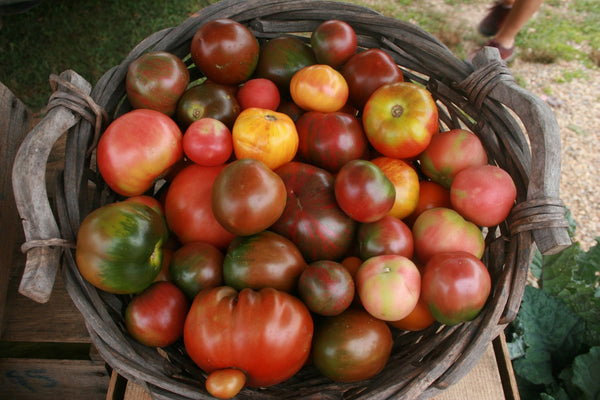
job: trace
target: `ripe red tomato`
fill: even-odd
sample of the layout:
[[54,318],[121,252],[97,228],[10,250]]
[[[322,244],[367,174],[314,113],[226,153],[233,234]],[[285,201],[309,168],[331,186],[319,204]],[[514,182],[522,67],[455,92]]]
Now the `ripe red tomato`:
[[486,165],[488,162],[487,154],[480,139],[473,133],[469,131],[461,129],[453,129],[453,130],[442,132],[433,136],[429,145],[419,156],[420,163],[422,172],[428,177],[448,189],[457,173],[466,168],[472,166]]
[[154,283],[142,292],[134,297],[127,306],[125,312],[125,323],[127,330],[136,340],[145,345],[153,347],[162,347],[172,344],[182,336],[184,324],[189,307],[188,300],[180,289],[171,282],[162,281]]
[[250,158],[243,158],[234,161],[223,168],[213,183],[211,198],[212,211],[217,221],[226,229],[236,235],[252,235],[268,228],[280,217],[283,212],[287,198],[285,185],[281,178],[261,161]]
[[222,122],[213,118],[205,117],[197,120],[191,123],[186,130],[183,137],[183,150],[185,155],[192,161],[197,164],[205,166],[216,166],[224,163],[230,158],[233,151],[233,145],[231,133],[228,127]]
[[290,91],[293,101],[301,108],[308,111],[333,112],[339,111],[345,105],[348,98],[348,86],[343,76],[329,65],[317,64],[305,67],[293,75],[290,82]]
[[430,209],[440,207],[451,208],[450,196],[450,192],[440,184],[432,181],[419,181],[419,195],[417,204],[413,212],[403,220],[410,226],[412,226],[419,215],[423,212]]
[[323,259],[337,260],[344,256],[352,246],[356,229],[356,222],[345,214],[336,203],[334,191],[334,177],[327,171],[311,165],[299,162],[290,162],[277,169],[276,173],[282,178],[286,186],[287,194],[286,206],[282,215],[279,219],[270,229],[292,240],[298,247],[307,261],[311,262]]
[[453,325],[474,319],[480,312],[486,302],[491,290],[491,279],[488,271],[484,264],[476,257],[471,254],[463,252],[449,252],[434,255],[425,266],[422,279],[423,300],[428,306],[434,318],[441,323],[448,325]]
[[293,292],[296,288],[300,275],[307,265],[298,247],[290,240],[274,232],[266,230],[250,236],[238,236],[233,240],[228,248],[222,267],[225,284],[239,290],[246,288],[257,289],[269,287],[288,292]]
[[354,29],[347,23],[340,20],[332,20],[323,21],[311,34],[311,45],[318,63],[330,65],[335,68],[340,67],[348,61],[357,51],[357,38]]
[[191,242],[183,245],[175,251],[171,257],[169,268],[169,277],[171,281],[179,287],[190,300],[194,298],[200,290],[220,286],[223,282],[223,278],[222,269],[224,256],[222,252],[214,246],[205,242]]
[[231,87],[209,81],[205,81],[186,90],[181,97],[177,106],[176,117],[178,123],[186,129],[193,122],[202,118],[213,118],[223,122],[230,130],[240,112],[240,106]]
[[414,251],[414,242],[411,230],[406,223],[399,219],[390,215],[387,215],[378,220],[370,223],[359,224],[357,236],[360,257],[364,260],[374,256],[389,254],[401,255],[408,258],[412,258]]
[[386,215],[391,209],[394,203],[395,197],[395,189],[393,184],[377,166],[371,162],[366,160],[354,160],[345,164],[339,171],[335,179],[334,189],[336,201],[342,210],[349,216],[357,221],[366,223],[375,221]]
[[135,60],[129,65],[125,81],[127,97],[133,108],[144,108],[159,111],[169,116],[173,116],[179,99],[184,92],[190,80],[190,75],[186,65],[180,58],[168,52],[157,51],[146,53]]
[[249,108],[240,113],[233,126],[232,133],[234,152],[238,159],[249,158],[260,160],[268,167],[273,170],[284,164],[289,162],[295,157],[298,147],[298,135],[294,122],[288,115],[267,109]]
[[378,166],[393,184],[395,189],[395,197],[394,204],[389,214],[397,218],[402,219],[411,213],[417,206],[420,191],[418,174],[414,168],[409,164],[399,159],[387,157],[378,157],[370,161]]
[[236,96],[242,110],[253,107],[267,109],[275,111],[278,109],[280,102],[280,95],[279,90],[273,81],[263,78],[256,78],[246,81],[238,90]]
[[300,297],[310,310],[317,314],[325,316],[332,316],[340,314],[344,311],[352,304],[355,293],[355,286],[354,281],[349,271],[340,263],[328,260],[320,260],[312,263],[303,271],[298,282],[298,292]]
[[231,368],[236,368],[245,372],[247,377],[247,386],[252,387],[270,386],[288,379],[300,370],[309,356],[313,334],[313,322],[310,312],[299,299],[285,292],[270,288],[258,290],[244,289],[238,293],[235,289],[225,286],[200,292],[194,299],[184,326],[184,344],[188,354],[199,367],[209,374],[214,371]]
[[302,114],[296,122],[296,126],[299,138],[298,155],[311,164],[335,173],[345,164],[352,160],[364,157],[368,151],[368,143],[361,124],[358,118],[352,115],[341,112],[326,113],[313,111]]
[[341,314],[321,320],[315,327],[312,355],[314,365],[323,375],[336,382],[354,382],[368,379],[378,374],[384,367],[390,357],[393,341],[390,329],[386,323],[372,316],[362,309],[349,308]]
[[369,141],[377,151],[386,156],[394,158],[407,159],[417,156],[428,147],[433,135],[439,131],[438,112],[435,101],[429,91],[416,84],[408,82],[400,82],[382,86],[374,92],[365,105],[363,112],[363,123],[365,132]]
[[349,87],[349,102],[358,109],[362,110],[367,101],[374,91],[383,85],[403,81],[404,77],[401,70],[388,53],[380,49],[373,48],[355,54],[344,65],[341,72],[346,80]]
[[507,218],[516,200],[517,190],[510,174],[498,166],[492,165],[480,165],[466,168],[458,172],[453,181],[450,190],[450,197],[453,208],[466,218],[476,224],[481,226],[490,227],[499,224]]
[[208,167],[193,164],[184,168],[175,176],[168,189],[165,200],[165,213],[168,225],[171,230],[183,244],[196,241],[207,242],[223,251],[235,236],[221,225],[216,219],[212,211],[211,200],[212,187],[217,176],[224,167],[224,165]]
[[194,35],[191,44],[191,57],[195,64],[205,76],[215,82],[226,84],[237,84],[249,80],[256,68],[260,51],[258,41],[247,27],[236,21],[229,19],[214,19],[202,25]]
[[421,275],[416,265],[407,257],[396,255],[382,255],[369,258],[363,263],[357,272],[355,278],[357,290],[361,303],[370,314],[379,319],[386,321],[394,321],[404,318],[414,309],[419,299],[421,288]]
[[121,195],[129,197],[143,194],[152,187],[155,179],[166,172],[173,165],[182,158],[183,154],[181,130],[173,120],[161,112],[147,109],[137,109],[124,114],[116,119],[108,126],[98,142],[97,151],[97,162],[98,168],[104,180],[112,190]]

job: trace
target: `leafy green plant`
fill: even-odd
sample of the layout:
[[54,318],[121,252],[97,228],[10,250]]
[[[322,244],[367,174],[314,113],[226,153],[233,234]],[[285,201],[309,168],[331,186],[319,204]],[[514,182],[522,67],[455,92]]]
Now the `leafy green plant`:
[[585,252],[577,242],[557,255],[545,256],[537,253],[531,266],[531,271],[537,279],[538,286],[530,285],[526,286],[519,314],[507,329],[507,341],[521,396],[526,399],[561,400],[578,399],[595,400],[600,398],[600,246],[597,239],[596,245]]

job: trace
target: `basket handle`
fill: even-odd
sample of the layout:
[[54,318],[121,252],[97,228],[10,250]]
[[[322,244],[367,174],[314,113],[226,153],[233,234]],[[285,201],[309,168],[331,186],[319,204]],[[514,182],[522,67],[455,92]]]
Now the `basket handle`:
[[73,244],[61,238],[59,228],[50,206],[46,186],[46,165],[51,151],[56,141],[68,130],[80,121],[82,117],[89,118],[89,113],[78,99],[89,96],[92,85],[72,70],[67,70],[58,77],[52,75],[50,79],[54,92],[49,101],[45,117],[30,131],[21,144],[15,157],[12,172],[12,183],[16,205],[21,218],[26,241],[20,249],[26,253],[25,268],[19,286],[19,293],[39,303],[44,303],[49,300],[56,276],[63,247],[73,247]]
[[[473,65],[480,74],[486,90],[485,94],[471,92],[476,102],[486,97],[493,99],[505,105],[516,113],[525,125],[530,142],[532,154],[532,161],[527,192],[527,200],[515,206],[511,214],[511,232],[514,234],[525,231],[531,231],[538,248],[542,254],[556,254],[572,244],[568,231],[568,222],[565,217],[564,206],[559,197],[561,153],[555,149],[561,148],[559,127],[553,112],[548,104],[516,83],[509,72],[502,74],[487,73],[482,72],[498,66],[507,69],[496,48],[484,47],[476,55],[473,60]],[[493,84],[489,82],[491,78],[499,78]]]

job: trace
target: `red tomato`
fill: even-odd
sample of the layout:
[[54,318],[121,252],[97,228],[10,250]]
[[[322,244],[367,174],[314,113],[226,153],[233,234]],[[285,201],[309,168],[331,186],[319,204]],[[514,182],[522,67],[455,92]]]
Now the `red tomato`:
[[341,314],[321,320],[315,328],[312,353],[313,362],[315,366],[323,375],[336,382],[355,382],[371,378],[381,372],[390,357],[393,341],[390,329],[386,323],[373,317],[362,309],[349,308]]
[[147,109],[137,109],[120,116],[111,123],[100,138],[97,148],[97,160],[98,168],[103,178],[110,188],[120,195],[129,197],[143,194],[152,187],[155,179],[163,174],[172,166],[183,157],[181,130],[173,120],[161,112]]
[[402,71],[390,56],[384,50],[374,48],[357,53],[350,58],[343,67],[341,72],[348,84],[349,88],[349,102],[361,111],[373,92],[380,87],[386,84],[398,82],[402,82],[404,79]]
[[328,20],[321,23],[311,34],[311,43],[317,62],[322,64],[326,64],[336,68],[342,66],[351,57],[356,53],[357,47],[357,38],[354,29],[348,24],[339,20]]
[[224,369],[234,368],[244,371],[247,377],[247,386],[252,387],[270,386],[282,382],[297,373],[308,359],[313,335],[313,322],[309,311],[299,299],[285,292],[270,288],[266,288],[259,291],[244,289],[238,293],[234,288],[224,286],[200,292],[193,302],[184,326],[184,344],[187,352],[195,363],[207,373]]
[[423,212],[429,209],[440,207],[451,208],[450,195],[449,191],[440,184],[430,181],[419,181],[419,198],[415,209],[409,216],[404,219],[407,224],[412,227],[417,217]]
[[154,283],[142,292],[134,297],[127,306],[125,313],[125,323],[127,330],[136,340],[145,345],[155,347],[162,347],[172,344],[182,336],[184,324],[189,307],[189,303],[182,291],[170,282],[163,281]]
[[415,307],[419,298],[421,289],[421,275],[416,265],[409,259],[403,256],[395,255],[382,255],[369,258],[361,265],[355,277],[357,290],[361,303],[370,314],[379,319],[386,321],[395,321],[406,317]]
[[175,284],[184,292],[188,299],[192,300],[200,290],[219,286],[223,284],[223,276],[222,271],[224,255],[221,251],[211,244],[204,242],[190,242],[183,245],[175,251],[171,257],[169,268],[169,278]]
[[350,217],[359,222],[373,222],[385,216],[391,209],[394,203],[395,197],[395,190],[393,184],[377,166],[371,162],[366,160],[353,160],[344,165],[339,171],[335,179],[334,191],[336,200],[341,209]]
[[370,161],[378,166],[393,184],[395,189],[395,197],[394,204],[389,214],[397,218],[401,219],[413,212],[417,205],[419,197],[419,178],[417,173],[413,167],[402,160],[388,157],[378,157]]
[[242,110],[253,107],[267,109],[275,111],[278,109],[280,101],[280,95],[279,90],[273,81],[263,78],[256,78],[246,81],[238,90],[236,96]]
[[241,110],[234,93],[230,87],[209,81],[205,81],[186,90],[179,100],[176,112],[176,118],[179,124],[186,128],[193,122],[202,118],[213,118],[223,122],[230,130]]
[[317,314],[325,316],[332,316],[340,314],[348,308],[352,303],[355,293],[355,285],[352,277],[349,272],[342,264],[328,260],[320,260],[312,263],[302,272],[298,284],[298,290],[300,297],[310,310]]
[[258,62],[259,52],[259,43],[250,30],[245,26],[236,21],[229,19],[214,19],[202,25],[194,35],[191,44],[191,57],[195,64],[207,77],[215,82],[225,84],[237,84],[248,80],[255,70]]
[[423,280],[423,300],[428,306],[434,318],[441,323],[448,325],[453,325],[474,319],[484,306],[491,291],[491,279],[488,271],[484,264],[476,257],[471,254],[463,252],[451,252],[447,253],[440,253],[433,256],[424,267]]
[[262,161],[265,165],[273,170],[284,164],[289,162],[295,157],[298,147],[298,135],[294,122],[288,115],[271,110],[256,108],[248,108],[240,113],[233,126],[232,133],[234,152],[238,159],[251,158]]
[[183,137],[183,150],[185,155],[192,161],[197,164],[205,166],[216,166],[225,163],[230,157],[233,151],[233,145],[231,133],[228,127],[222,122],[213,118],[206,117],[197,120],[191,123],[186,130]]
[[220,224],[233,234],[246,236],[255,234],[268,228],[280,217],[286,204],[287,196],[285,185],[281,178],[261,161],[250,158],[243,158],[234,161],[226,166],[219,174],[213,184],[211,197],[212,211],[215,217]]
[[357,235],[360,257],[364,260],[374,256],[389,254],[401,255],[408,258],[412,258],[414,251],[414,243],[411,230],[403,221],[390,215],[386,215],[380,219],[370,223],[360,224],[358,230]]
[[152,109],[173,117],[179,99],[184,92],[190,80],[190,75],[186,65],[179,57],[167,52],[158,51],[144,54],[129,65],[125,81],[127,97],[133,108]]
[[421,331],[432,325],[435,321],[426,303],[422,300],[422,291],[421,296],[414,309],[407,316],[400,320],[396,321],[390,321],[389,324],[398,329],[410,331]]
[[458,172],[453,181],[450,190],[450,197],[453,208],[470,221],[480,226],[491,227],[499,224],[507,218],[516,200],[517,190],[510,174],[498,166],[490,165],[481,165],[467,168]]
[[400,82],[383,86],[376,90],[366,103],[363,112],[363,123],[365,132],[369,141],[377,151],[384,155],[392,158],[409,159],[418,155],[427,148],[433,135],[439,131],[438,112],[435,101],[429,91],[413,83],[407,82]]
[[226,248],[234,237],[232,233],[226,230],[216,219],[212,211],[211,200],[212,187],[217,176],[224,167],[224,165],[208,167],[193,164],[184,168],[175,176],[168,189],[165,201],[165,213],[168,226],[183,244],[198,241],[207,242],[222,250]]
[[335,173],[345,164],[352,160],[364,157],[368,150],[368,143],[359,119],[352,115],[341,112],[326,113],[311,111],[300,116],[296,122],[296,126],[299,138],[298,155],[311,164]]
[[338,111],[345,105],[348,98],[348,86],[343,76],[339,72],[328,65],[317,64],[308,66],[295,73],[292,78],[290,84],[290,91],[292,98],[297,105],[303,109],[310,111],[333,112]]

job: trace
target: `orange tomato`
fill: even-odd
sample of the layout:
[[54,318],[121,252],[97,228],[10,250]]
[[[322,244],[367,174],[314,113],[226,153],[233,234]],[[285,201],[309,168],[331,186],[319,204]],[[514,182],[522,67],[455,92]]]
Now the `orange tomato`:
[[319,64],[315,64],[303,68],[293,75],[290,84],[290,93],[294,102],[303,109],[309,111],[332,112],[340,110],[347,102],[349,91],[348,85],[344,77],[336,70],[329,65]]
[[382,156],[371,160],[376,165],[380,168],[392,183],[396,191],[396,196],[394,204],[388,214],[400,219],[407,217],[416,209],[419,198],[419,178],[417,173],[413,167],[404,161],[399,159]]
[[424,329],[432,325],[435,321],[435,320],[424,301],[420,297],[418,301],[412,312],[401,320],[389,322],[390,325],[398,329],[412,331],[419,331]]
[[295,157],[298,147],[299,140],[297,131],[293,120],[286,114],[266,109],[250,107],[242,111],[237,118],[232,129],[233,149],[237,159],[250,158],[259,160],[273,170],[290,161]]

